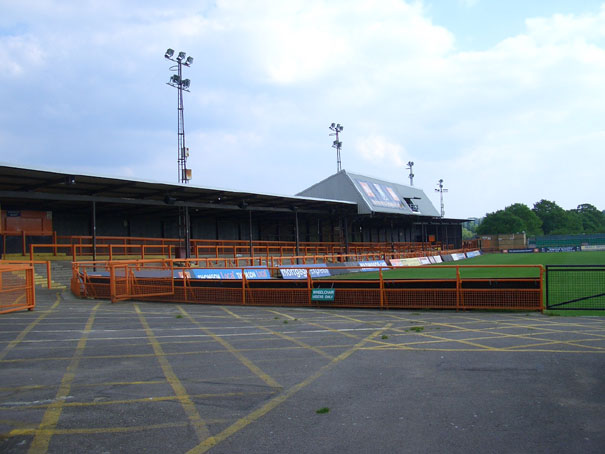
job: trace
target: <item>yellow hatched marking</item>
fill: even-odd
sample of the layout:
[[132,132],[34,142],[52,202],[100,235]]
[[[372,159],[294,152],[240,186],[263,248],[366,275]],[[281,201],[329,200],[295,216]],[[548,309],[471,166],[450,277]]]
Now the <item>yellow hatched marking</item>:
[[[345,331],[344,331],[329,327],[328,326],[307,320],[300,321],[311,326],[320,327],[318,328],[324,329],[333,333],[339,334],[354,339],[359,339],[360,337]],[[288,314],[282,313],[278,311],[272,310],[268,311],[288,318],[292,320],[297,320]]]
[[31,453],[46,453],[52,434],[59,420],[61,414],[65,399],[69,394],[72,383],[75,377],[75,373],[83,354],[89,334],[92,328],[94,322],[96,311],[102,303],[98,303],[92,310],[85,327],[82,336],[78,342],[72,359],[66,370],[53,403],[49,405],[36,432],[28,452]]
[[209,431],[198,412],[195,406],[183,385],[174,372],[169,362],[166,357],[162,348],[155,336],[143,314],[136,303],[134,307],[137,314],[151,344],[156,357],[165,376],[182,406],[185,412],[192,424],[197,436],[200,441],[206,439],[209,435]]
[[[99,406],[118,405],[138,403],[149,403],[169,401],[179,400],[179,396],[173,396],[162,396],[131,399],[106,401],[86,402],[64,402],[62,407],[92,407]],[[259,391],[255,392],[241,392],[219,393],[212,393],[194,394],[188,396],[191,398],[206,398],[250,396],[273,394],[275,392],[267,391]],[[0,407],[0,410],[16,410],[45,408],[50,406],[54,403],[49,403],[50,404],[19,405],[4,407]]]
[[218,336],[208,329],[203,326],[197,321],[187,312],[180,306],[177,306],[180,312],[191,322],[206,334],[212,337],[212,339],[219,343],[233,355],[253,373],[269,386],[276,388],[281,388],[281,385],[247,358],[224,339]]
[[[68,429],[42,430],[38,432],[46,433],[51,436],[54,435],[68,435],[91,434],[120,433],[126,433],[151,430],[159,430],[163,429],[185,427],[191,425],[191,421],[185,421],[183,422],[179,422],[137,426],[115,427],[88,428]],[[31,435],[37,432],[37,429],[27,428],[23,428],[21,429],[15,429],[8,433],[8,437],[23,436]],[[229,421],[225,419],[213,419],[207,421],[210,423],[224,423]]]
[[188,454],[199,454],[204,453],[226,439],[260,418],[278,406],[323,375],[325,373],[360,349],[373,338],[379,335],[392,325],[388,324],[372,333],[353,346],[353,347],[339,355],[332,360],[306,379],[290,388],[285,392],[267,402],[266,404],[236,422],[218,434],[207,439],[189,451]]
[[279,333],[261,325],[258,325],[250,321],[249,321],[228,309],[221,306],[220,308],[235,318],[241,320],[275,336],[282,338],[298,345],[304,348],[315,352],[319,354],[325,358],[331,360],[335,357],[329,354],[318,348],[305,343],[295,338],[282,333]]
[[2,361],[8,353],[11,350],[20,343],[35,326],[43,320],[59,305],[60,301],[60,296],[58,293],[57,295],[55,303],[51,306],[49,310],[43,313],[35,320],[28,325],[25,329],[21,331],[19,335],[4,348],[0,354],[0,361]]

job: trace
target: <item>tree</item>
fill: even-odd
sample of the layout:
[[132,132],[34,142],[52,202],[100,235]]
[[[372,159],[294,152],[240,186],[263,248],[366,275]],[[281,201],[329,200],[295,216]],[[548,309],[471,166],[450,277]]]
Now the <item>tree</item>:
[[582,204],[577,207],[576,211],[580,217],[584,233],[598,233],[605,232],[605,215],[595,207],[590,204]]
[[473,238],[475,236],[473,232],[463,226],[462,229],[462,239],[465,240],[469,240]]
[[510,212],[504,210],[500,210],[494,213],[488,213],[480,224],[477,229],[477,234],[481,235],[488,234],[495,234],[518,233],[524,231],[525,226],[523,220]]
[[516,203],[512,205],[505,208],[505,211],[510,213],[518,217],[523,221],[524,225],[523,231],[528,235],[534,236],[543,234],[542,226],[542,222],[540,218],[526,205],[521,203]]
[[551,234],[559,235],[564,234],[579,234],[583,233],[583,229],[582,220],[580,216],[575,209],[565,211],[562,223],[559,227],[552,231]]
[[548,235],[558,231],[564,230],[568,221],[565,210],[554,202],[543,199],[542,200],[534,204],[533,211],[542,222],[542,227],[544,234]]

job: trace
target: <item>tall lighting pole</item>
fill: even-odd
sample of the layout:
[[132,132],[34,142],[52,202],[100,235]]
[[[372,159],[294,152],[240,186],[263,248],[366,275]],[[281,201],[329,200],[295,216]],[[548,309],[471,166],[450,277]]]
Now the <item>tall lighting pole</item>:
[[182,66],[190,67],[193,62],[193,56],[186,57],[186,52],[179,52],[175,59],[173,58],[175,51],[169,47],[165,54],[165,58],[177,64],[169,68],[172,71],[174,71],[178,74],[173,74],[167,84],[176,88],[178,93],[178,183],[188,183],[192,176],[191,169],[187,169],[187,159],[189,155],[189,151],[185,144],[184,118],[183,97],[183,91],[189,92],[190,80],[182,78]]
[[443,188],[443,184],[444,180],[441,178],[438,182],[438,188],[435,189],[435,191],[440,193],[441,216],[443,218],[445,214],[444,208],[443,195],[444,192],[448,192],[448,189]]
[[410,161],[407,164],[408,167],[405,169],[409,170],[410,187],[411,186],[413,186],[413,180],[414,176],[413,171],[414,162]]
[[343,131],[343,126],[339,124],[331,123],[329,129],[335,132],[329,136],[336,136],[336,140],[333,141],[332,147],[337,150],[337,173],[341,171],[341,156],[340,152],[341,152],[342,143],[339,139],[339,133]]

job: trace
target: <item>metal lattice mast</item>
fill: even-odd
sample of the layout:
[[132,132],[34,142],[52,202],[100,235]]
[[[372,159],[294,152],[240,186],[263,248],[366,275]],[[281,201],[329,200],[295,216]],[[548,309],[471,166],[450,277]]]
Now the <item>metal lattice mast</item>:
[[440,179],[438,182],[438,187],[435,191],[440,193],[441,217],[443,218],[445,214],[444,206],[443,195],[444,192],[448,192],[448,189],[443,188],[443,184],[444,180]]
[[172,58],[174,54],[174,49],[168,49],[165,54],[165,58],[169,60],[178,63],[169,69],[178,73],[173,75],[167,84],[177,88],[178,108],[178,149],[177,153],[178,173],[178,183],[188,183],[191,178],[191,169],[187,169],[187,159],[189,156],[189,152],[185,142],[184,114],[183,91],[189,92],[190,80],[182,78],[182,65],[190,67],[194,59],[190,56],[185,59],[186,55],[185,52],[180,52],[176,58]]
[[341,166],[341,151],[342,143],[339,139],[339,133],[343,131],[343,126],[339,124],[332,123],[329,128],[335,132],[329,135],[331,136],[336,136],[336,140],[333,141],[332,147],[337,150],[337,173],[341,171],[342,167]]
[[410,186],[413,186],[413,181],[414,175],[413,170],[414,162],[410,161],[407,164],[408,167],[405,169],[409,170],[409,174]]

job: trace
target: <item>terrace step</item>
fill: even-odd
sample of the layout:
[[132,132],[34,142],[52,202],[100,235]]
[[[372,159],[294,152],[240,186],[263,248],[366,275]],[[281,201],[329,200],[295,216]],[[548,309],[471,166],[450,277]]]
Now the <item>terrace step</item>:
[[[51,288],[64,290],[70,287],[72,275],[72,261],[51,261]],[[34,264],[35,282],[36,285],[46,287],[47,285],[46,264]]]

